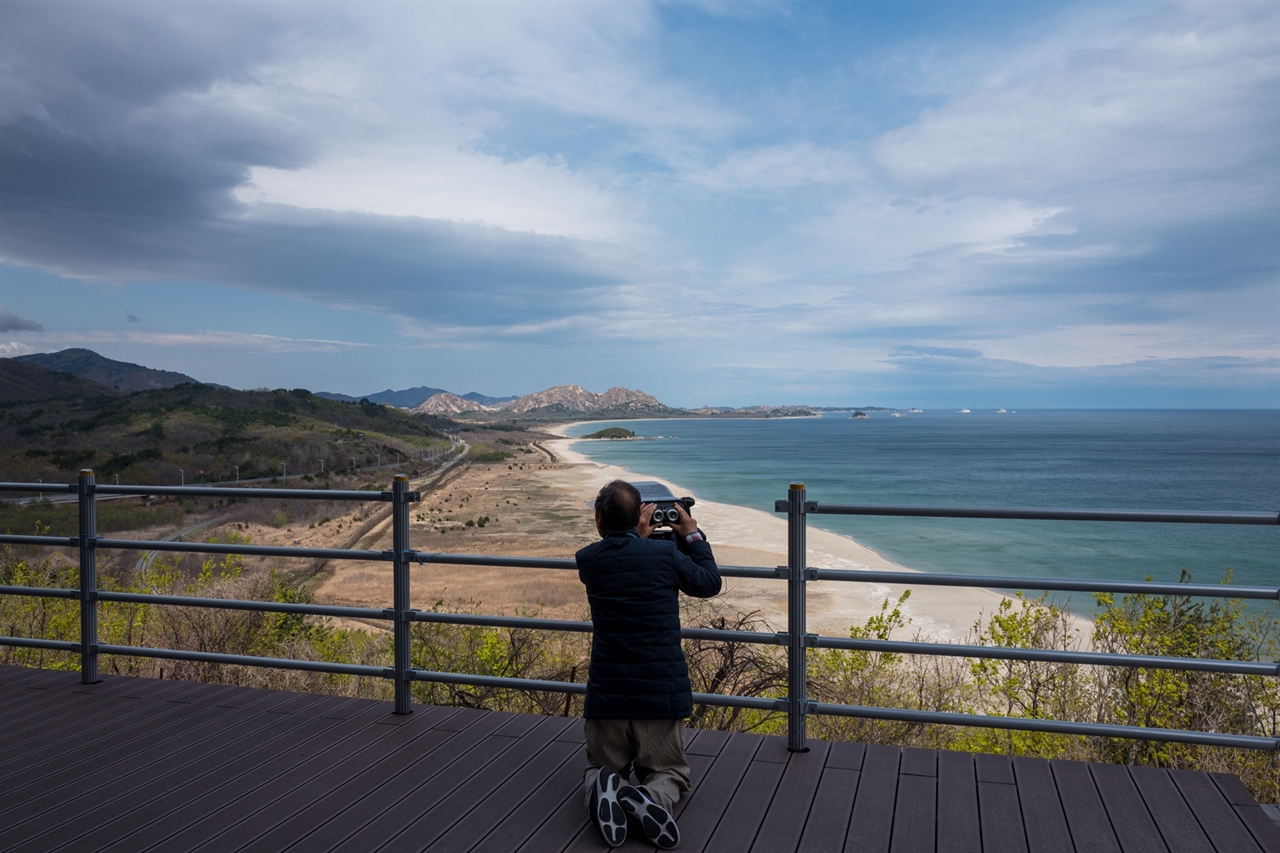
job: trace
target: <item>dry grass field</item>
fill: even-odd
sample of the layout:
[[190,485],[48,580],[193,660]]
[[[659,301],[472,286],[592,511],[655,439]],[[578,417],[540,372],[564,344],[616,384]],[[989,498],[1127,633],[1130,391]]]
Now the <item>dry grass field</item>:
[[[554,464],[541,454],[536,461],[508,464],[474,464],[434,486],[424,486],[423,500],[411,509],[411,544],[418,551],[547,557],[572,557],[575,551],[596,537],[590,509],[571,479],[558,480],[553,472],[570,466]],[[489,568],[425,563],[411,568],[411,588],[414,607],[428,609],[439,600],[447,607],[464,607],[496,615],[536,610],[552,618],[581,619],[587,616],[586,596],[574,571]],[[317,602],[384,607],[391,602],[391,568],[389,564],[334,561],[325,568],[325,578],[313,589]],[[391,548],[390,522],[385,520],[360,541],[359,547],[380,550]]]

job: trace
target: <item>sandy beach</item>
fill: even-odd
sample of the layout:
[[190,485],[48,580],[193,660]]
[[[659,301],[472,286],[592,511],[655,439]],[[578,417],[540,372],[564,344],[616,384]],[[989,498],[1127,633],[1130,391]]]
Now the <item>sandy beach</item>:
[[[573,448],[578,439],[562,438],[546,443],[549,450],[571,467],[571,476],[580,481],[585,501],[603,484],[615,478],[664,482],[676,495],[691,495],[697,499],[694,515],[712,543],[718,562],[724,565],[773,566],[786,564],[786,517],[748,508],[705,500],[697,492],[663,478],[594,462]],[[990,590],[917,586],[902,609],[911,629],[940,640],[964,639],[979,618],[991,614],[1004,596]],[[808,589],[808,630],[830,635],[847,636],[850,625],[864,623],[889,598],[896,600],[907,587],[877,583],[811,582]],[[810,526],[807,535],[807,563],[815,567],[858,570],[910,571],[847,537]],[[725,601],[744,611],[759,610],[772,624],[785,628],[785,586],[781,581],[733,579],[726,581]],[[572,423],[548,429],[563,437]]]

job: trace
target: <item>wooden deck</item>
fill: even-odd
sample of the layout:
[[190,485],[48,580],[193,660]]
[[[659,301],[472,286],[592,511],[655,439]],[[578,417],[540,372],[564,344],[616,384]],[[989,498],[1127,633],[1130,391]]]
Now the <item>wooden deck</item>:
[[[81,686],[76,674],[0,666],[0,848],[6,851],[389,851],[597,851],[606,849],[582,808],[582,721],[431,706],[397,718],[388,703],[147,679],[108,677],[99,685]],[[817,741],[809,754],[789,754],[780,738],[690,730],[688,750],[695,788],[680,804],[681,850],[776,853],[787,851],[1081,851],[1196,851],[1280,853],[1280,832],[1234,776]],[[646,849],[632,839],[621,850]]]

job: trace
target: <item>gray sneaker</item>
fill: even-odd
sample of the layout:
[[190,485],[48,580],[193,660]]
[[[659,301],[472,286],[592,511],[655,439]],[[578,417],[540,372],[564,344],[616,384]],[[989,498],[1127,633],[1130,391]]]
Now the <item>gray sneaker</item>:
[[619,791],[617,797],[623,809],[630,815],[639,821],[649,841],[662,849],[672,849],[679,844],[680,837],[677,825],[673,817],[665,808],[658,804],[643,786],[624,786]]
[[628,786],[624,786],[620,774],[611,767],[606,766],[601,768],[592,789],[591,812],[604,839],[610,847],[617,847],[625,842],[627,834],[627,816],[619,802],[618,795],[620,790]]

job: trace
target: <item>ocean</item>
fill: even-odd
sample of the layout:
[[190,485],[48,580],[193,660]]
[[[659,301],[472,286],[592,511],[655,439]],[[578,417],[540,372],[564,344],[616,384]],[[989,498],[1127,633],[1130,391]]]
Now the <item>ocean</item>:
[[[940,504],[1079,508],[1256,511],[1280,511],[1280,411],[1020,410],[1015,413],[930,411],[898,417],[876,411],[867,419],[852,420],[847,412],[797,419],[711,419],[623,421],[575,425],[568,434],[576,437],[609,426],[623,426],[652,441],[582,441],[574,448],[594,460],[669,479],[705,499],[770,511],[792,481],[805,482],[809,499],[838,503]],[[1280,585],[1280,527],[809,516],[811,525],[849,536],[905,567],[929,572],[1176,581],[1184,568],[1199,582],[1218,582],[1229,569],[1236,584]]]

